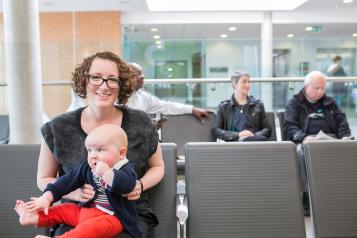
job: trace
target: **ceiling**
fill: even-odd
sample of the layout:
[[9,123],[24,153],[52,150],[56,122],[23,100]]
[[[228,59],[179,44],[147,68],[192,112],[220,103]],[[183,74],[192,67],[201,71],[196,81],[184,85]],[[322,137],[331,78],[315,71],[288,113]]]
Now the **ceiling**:
[[[149,12],[145,0],[39,0],[40,12],[93,11],[120,11],[122,14],[122,22],[123,30],[127,39],[134,40],[152,40],[153,34],[159,34],[162,39],[219,39],[221,34],[228,34],[227,39],[258,38],[260,37],[261,22],[263,21],[263,12],[195,12]],[[306,38],[333,37],[351,37],[352,33],[357,33],[357,0],[352,3],[347,4],[343,4],[343,0],[310,0],[305,3],[293,11],[276,11],[272,12],[273,34],[274,38],[285,38],[287,34],[292,33],[298,38],[302,37]],[[315,25],[321,26],[322,31],[314,33],[305,31],[305,26]],[[238,29],[233,32],[228,31],[228,26],[234,26]],[[158,32],[154,33],[149,30],[153,27],[158,28]]]

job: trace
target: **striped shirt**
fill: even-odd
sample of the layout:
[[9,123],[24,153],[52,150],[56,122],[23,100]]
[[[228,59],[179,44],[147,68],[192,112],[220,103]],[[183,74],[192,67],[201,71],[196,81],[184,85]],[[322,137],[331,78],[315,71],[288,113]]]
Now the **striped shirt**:
[[93,206],[100,210],[104,212],[112,215],[114,214],[113,209],[109,201],[105,191],[107,186],[108,186],[103,180],[101,177],[93,173],[93,177],[95,182],[97,186],[97,196],[94,201]]

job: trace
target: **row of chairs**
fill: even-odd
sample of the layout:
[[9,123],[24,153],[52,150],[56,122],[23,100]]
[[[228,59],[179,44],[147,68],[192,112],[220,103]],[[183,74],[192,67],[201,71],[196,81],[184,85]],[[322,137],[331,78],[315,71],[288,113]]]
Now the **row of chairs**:
[[[222,143],[203,142],[199,143],[189,143],[185,146],[186,194],[188,217],[186,224],[186,237],[241,237],[246,238],[265,237],[306,238],[295,149],[295,145],[290,142],[268,142]],[[315,238],[331,237],[357,237],[357,158],[357,141],[319,141],[304,144],[308,170],[313,223],[315,228]],[[0,197],[0,237],[27,237],[39,233],[38,229],[20,226],[13,208],[16,199],[27,199],[39,192],[36,186],[36,174],[39,145],[0,145],[0,182],[2,195]],[[162,182],[150,191],[153,201],[153,208],[159,219],[160,224],[155,230],[155,237],[177,237],[176,204],[177,188],[176,145],[171,143],[161,143],[165,164],[165,176]]]

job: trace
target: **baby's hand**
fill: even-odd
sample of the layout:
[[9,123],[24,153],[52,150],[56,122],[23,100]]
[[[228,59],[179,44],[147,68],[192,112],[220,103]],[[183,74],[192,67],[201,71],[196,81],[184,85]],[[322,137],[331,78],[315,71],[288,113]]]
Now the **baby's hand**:
[[95,169],[93,171],[96,175],[100,176],[104,176],[103,175],[108,169],[110,169],[109,165],[104,162],[100,161],[99,160],[96,164]]
[[53,200],[53,197],[51,192],[45,192],[42,196],[38,197],[30,197],[31,201],[27,202],[28,209],[30,209],[30,212],[35,211],[41,210],[43,209],[45,214],[48,215],[48,209],[50,206]]

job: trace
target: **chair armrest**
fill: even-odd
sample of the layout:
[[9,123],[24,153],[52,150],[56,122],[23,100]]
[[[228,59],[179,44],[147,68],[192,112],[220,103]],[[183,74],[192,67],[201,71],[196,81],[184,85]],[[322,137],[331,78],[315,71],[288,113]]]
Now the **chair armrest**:
[[185,193],[185,182],[183,181],[179,181],[177,184],[176,206],[176,215],[178,222],[180,226],[180,238],[184,238],[184,236],[185,224],[188,217],[188,210],[187,201],[187,197]]

